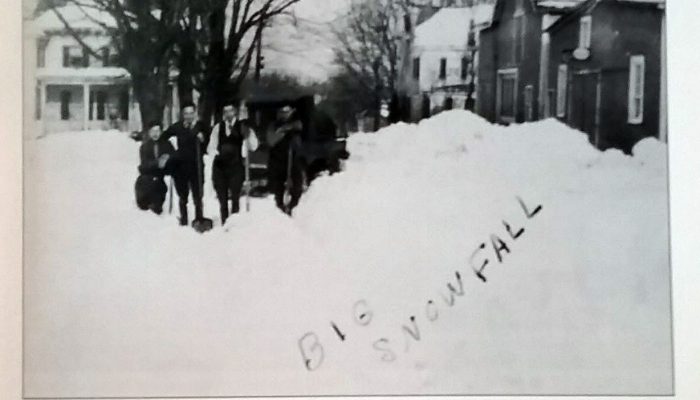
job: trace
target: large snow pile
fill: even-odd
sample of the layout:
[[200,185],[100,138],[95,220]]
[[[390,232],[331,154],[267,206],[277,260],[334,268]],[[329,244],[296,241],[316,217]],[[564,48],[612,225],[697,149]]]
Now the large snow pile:
[[[175,215],[158,217],[135,209],[132,191],[138,147],[116,132],[75,133],[50,136],[27,144],[25,312],[26,390],[28,396],[96,396],[376,394],[663,394],[671,393],[671,348],[666,148],[653,139],[639,143],[632,158],[616,151],[599,152],[588,144],[585,136],[551,120],[505,128],[493,126],[465,111],[449,111],[416,125],[398,124],[373,134],[356,134],[348,140],[352,156],[342,174],[319,178],[307,192],[292,220],[275,210],[270,199],[254,200],[251,211],[204,235],[176,226]],[[210,190],[206,208],[211,217],[217,209]]]

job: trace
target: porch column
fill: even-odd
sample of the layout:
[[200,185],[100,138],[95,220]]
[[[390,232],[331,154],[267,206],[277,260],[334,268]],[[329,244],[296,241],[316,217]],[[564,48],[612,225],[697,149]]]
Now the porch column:
[[140,106],[135,96],[133,85],[130,85],[129,90],[130,105],[129,124],[130,127],[129,130],[134,131],[138,131],[142,129],[142,123],[140,113]]
[[83,130],[89,130],[89,113],[90,105],[89,98],[90,90],[90,86],[87,82],[83,86],[83,109],[84,113],[83,120]]
[[550,53],[550,34],[547,32],[543,32],[541,39],[541,47],[540,66],[538,96],[538,112],[539,114],[537,119],[545,119],[550,117],[549,113],[550,109],[548,92],[549,86],[549,75]]
[[46,118],[47,98],[47,84],[43,80],[40,84],[39,89],[40,93],[38,99],[35,100],[39,102],[39,136],[42,136],[46,134],[45,122]]

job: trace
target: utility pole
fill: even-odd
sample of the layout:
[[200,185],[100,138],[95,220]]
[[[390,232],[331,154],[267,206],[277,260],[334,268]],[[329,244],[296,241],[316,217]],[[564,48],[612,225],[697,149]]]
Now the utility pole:
[[259,24],[257,33],[256,54],[256,60],[255,69],[254,80],[259,83],[261,78],[261,72],[264,67],[263,60],[264,62],[264,57],[262,54],[262,41],[263,35],[264,21],[261,17]]
[[467,91],[467,98],[465,102],[465,109],[473,112],[475,109],[475,103],[474,94],[476,89],[475,85],[476,73],[475,64],[476,60],[477,46],[476,39],[475,24],[473,20],[471,20],[468,36],[468,46],[469,58],[470,56],[468,73],[469,81]]

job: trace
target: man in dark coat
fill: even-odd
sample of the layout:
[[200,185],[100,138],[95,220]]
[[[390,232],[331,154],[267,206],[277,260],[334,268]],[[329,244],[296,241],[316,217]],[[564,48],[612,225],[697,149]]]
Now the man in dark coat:
[[202,199],[204,172],[203,155],[205,151],[209,136],[209,128],[197,120],[196,107],[191,103],[185,103],[181,109],[182,120],[171,126],[164,134],[166,139],[177,138],[177,166],[174,172],[175,186],[179,198],[180,224],[185,226],[189,223],[187,206],[189,194],[191,191],[195,208],[196,220],[203,219]]
[[162,127],[160,123],[151,123],[149,126],[148,137],[146,137],[140,148],[140,164],[138,168],[140,175],[137,179],[135,186],[136,202],[139,208],[143,210],[150,210],[157,214],[161,214],[167,191],[167,187],[164,181],[164,176],[171,173],[174,162],[173,156],[175,150],[170,142],[162,136]]
[[[207,153],[213,159],[212,180],[220,205],[221,220],[223,225],[229,216],[229,212],[233,214],[239,213],[239,200],[245,178],[245,171],[244,162],[250,152],[257,150],[259,144],[256,136],[250,127],[247,120],[247,110],[244,106],[240,112],[235,102],[230,102],[223,107],[223,120],[214,126],[209,142]],[[229,201],[231,201],[231,207],[229,211]]]
[[[277,120],[268,132],[267,141],[270,148],[267,173],[269,189],[273,192],[276,204],[278,208],[289,215],[299,202],[303,189],[303,167],[299,155],[301,147],[301,137],[303,126],[298,113],[289,106],[285,106],[279,111]],[[285,200],[285,193],[289,196],[289,200]]]

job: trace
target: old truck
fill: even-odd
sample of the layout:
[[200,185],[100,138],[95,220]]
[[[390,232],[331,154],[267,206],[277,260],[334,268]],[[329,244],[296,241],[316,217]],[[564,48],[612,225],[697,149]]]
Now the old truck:
[[252,195],[264,195],[267,191],[267,164],[269,148],[266,141],[266,133],[268,129],[275,121],[278,111],[285,106],[292,106],[299,114],[302,124],[302,146],[298,156],[303,166],[305,185],[309,185],[313,179],[323,172],[333,174],[341,171],[343,161],[350,157],[346,147],[346,138],[339,135],[336,125],[329,115],[316,107],[312,96],[292,97],[268,96],[253,96],[246,101],[249,112],[249,117],[252,121],[261,144],[260,148],[250,156],[251,167]]

